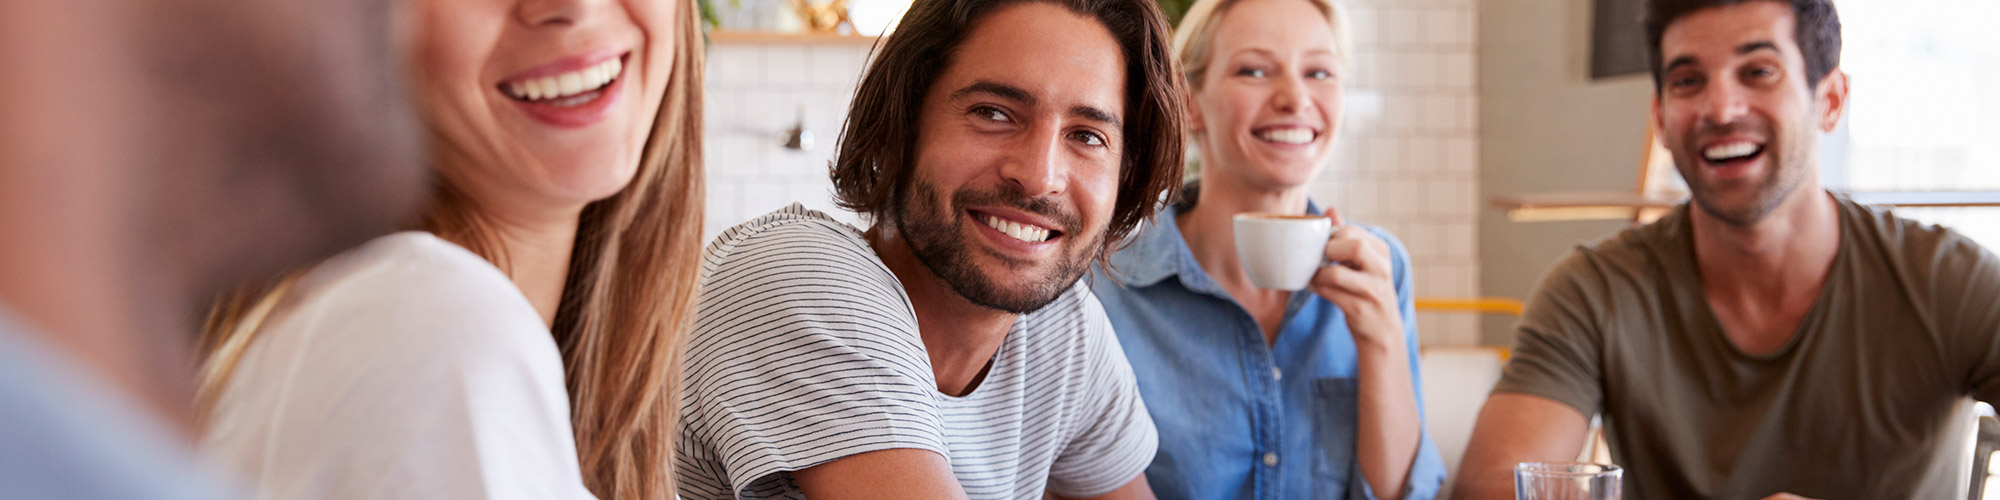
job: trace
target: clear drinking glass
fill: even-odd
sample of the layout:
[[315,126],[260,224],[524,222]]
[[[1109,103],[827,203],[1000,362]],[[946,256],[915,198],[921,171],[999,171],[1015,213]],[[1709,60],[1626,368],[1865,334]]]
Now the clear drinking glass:
[[1617,500],[1621,498],[1622,468],[1612,465],[1576,462],[1529,462],[1518,464],[1515,470],[1516,500]]

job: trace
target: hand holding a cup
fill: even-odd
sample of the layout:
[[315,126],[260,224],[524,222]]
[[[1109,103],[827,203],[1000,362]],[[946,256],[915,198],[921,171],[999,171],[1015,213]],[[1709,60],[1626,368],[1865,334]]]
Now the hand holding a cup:
[[1325,265],[1321,266],[1309,281],[1307,288],[1340,308],[1345,315],[1348,327],[1357,342],[1367,341],[1389,345],[1403,344],[1404,328],[1394,278],[1390,247],[1385,241],[1360,226],[1344,225],[1336,210],[1329,207],[1325,213],[1335,228],[1324,246]]
[[1336,210],[1329,208],[1324,216],[1250,213],[1236,215],[1234,219],[1235,238],[1240,261],[1251,282],[1261,288],[1292,291],[1308,290],[1335,304],[1345,313],[1348,327],[1356,341],[1398,346],[1402,345],[1404,328],[1393,276],[1393,265],[1388,244],[1362,227],[1344,225]]

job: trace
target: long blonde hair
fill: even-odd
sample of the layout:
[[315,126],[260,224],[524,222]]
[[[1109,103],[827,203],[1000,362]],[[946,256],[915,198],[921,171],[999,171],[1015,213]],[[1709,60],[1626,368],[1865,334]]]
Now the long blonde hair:
[[[562,352],[578,454],[587,487],[600,498],[658,500],[673,498],[674,446],[679,417],[680,374],[698,286],[704,201],[704,180],[701,151],[703,43],[694,0],[679,0],[672,69],[660,110],[632,181],[617,194],[584,207],[565,285],[551,331]],[[218,300],[203,330],[204,361],[199,404],[205,413],[229,379],[258,328],[299,274],[246,289]],[[455,187],[441,181],[424,216],[422,228],[461,244],[504,269],[506,260],[487,225]]]

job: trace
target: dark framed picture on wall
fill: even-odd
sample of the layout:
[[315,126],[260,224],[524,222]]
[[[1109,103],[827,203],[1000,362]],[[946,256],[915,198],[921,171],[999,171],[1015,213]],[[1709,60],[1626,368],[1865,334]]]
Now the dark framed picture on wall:
[[1590,78],[1600,79],[1648,73],[1643,24],[1644,9],[1646,0],[1592,0],[1593,4],[1590,59]]

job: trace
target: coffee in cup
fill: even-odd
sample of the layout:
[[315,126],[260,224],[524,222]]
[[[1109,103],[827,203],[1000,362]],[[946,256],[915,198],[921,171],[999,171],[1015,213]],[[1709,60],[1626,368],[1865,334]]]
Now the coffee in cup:
[[1315,215],[1265,213],[1244,213],[1233,216],[1233,226],[1238,259],[1253,285],[1260,288],[1293,291],[1304,289],[1325,261],[1325,248],[1335,228],[1330,218]]

